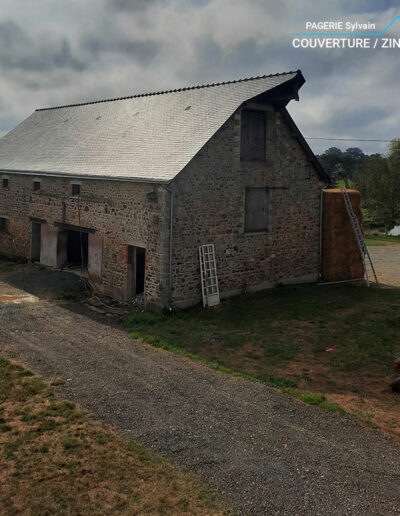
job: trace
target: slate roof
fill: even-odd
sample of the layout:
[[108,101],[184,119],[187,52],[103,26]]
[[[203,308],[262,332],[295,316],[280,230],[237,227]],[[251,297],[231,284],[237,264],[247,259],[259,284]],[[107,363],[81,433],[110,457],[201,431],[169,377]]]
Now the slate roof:
[[169,182],[183,169],[221,126],[244,102],[302,75],[298,71],[234,81],[135,96],[38,110],[0,140],[0,170],[28,173],[107,178],[156,182]]

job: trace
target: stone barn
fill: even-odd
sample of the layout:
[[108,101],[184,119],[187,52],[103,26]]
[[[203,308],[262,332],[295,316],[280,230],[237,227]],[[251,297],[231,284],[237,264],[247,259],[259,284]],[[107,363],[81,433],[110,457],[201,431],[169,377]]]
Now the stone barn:
[[316,282],[319,274],[321,189],[330,181],[285,108],[291,99],[298,100],[298,91],[305,81],[300,70],[234,81],[43,109],[39,109],[0,140],[0,253],[8,256],[23,257],[53,268],[83,271],[98,291],[121,300],[129,300],[142,293],[148,307],[190,306],[202,301],[198,246],[214,243],[220,295],[225,297],[287,283]]

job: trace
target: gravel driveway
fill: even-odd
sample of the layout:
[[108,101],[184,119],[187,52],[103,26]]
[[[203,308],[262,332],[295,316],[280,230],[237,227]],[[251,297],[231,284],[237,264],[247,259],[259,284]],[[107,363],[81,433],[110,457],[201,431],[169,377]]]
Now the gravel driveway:
[[[18,303],[0,302],[0,341],[4,354],[19,360],[46,377],[59,376],[66,382],[58,388],[61,395],[78,403],[98,418],[114,425],[122,432],[171,458],[176,464],[186,466],[200,475],[211,487],[216,489],[227,507],[233,507],[239,514],[258,515],[400,515],[400,442],[391,437],[362,427],[350,418],[336,415],[300,403],[273,389],[214,371],[199,363],[135,342],[122,330],[87,314],[77,313],[49,300],[41,299],[36,289],[39,301]],[[4,273],[0,275],[0,295],[10,292],[9,275]],[[18,276],[14,272],[13,285],[17,284]],[[40,273],[37,269],[34,275],[36,283]]]
[[392,244],[394,245],[372,246],[368,248],[372,260],[380,283],[392,286],[400,287],[400,244]]

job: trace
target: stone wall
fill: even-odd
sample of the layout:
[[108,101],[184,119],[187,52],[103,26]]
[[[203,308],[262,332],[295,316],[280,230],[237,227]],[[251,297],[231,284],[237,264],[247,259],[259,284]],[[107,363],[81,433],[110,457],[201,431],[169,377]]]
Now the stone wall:
[[[95,230],[97,256],[101,249],[102,238],[102,275],[97,286],[105,293],[120,299],[125,299],[127,291],[128,262],[127,257],[127,245],[135,245],[146,248],[147,258],[145,298],[148,304],[159,304],[163,294],[160,272],[162,247],[161,236],[162,218],[166,203],[164,188],[145,183],[78,179],[81,185],[80,210],[81,226]],[[9,233],[0,232],[0,254],[30,258],[31,226],[32,218],[45,221],[47,229],[52,232],[57,231],[57,223],[79,226],[78,207],[78,199],[71,196],[71,179],[40,176],[41,186],[40,191],[33,191],[33,176],[9,173],[9,187],[0,189],[0,216],[9,216]]]
[[[282,283],[316,281],[318,276],[320,191],[322,184],[313,165],[278,111],[271,107],[250,104],[246,107],[266,110],[267,115],[266,162],[240,162],[240,110],[232,116],[203,148],[196,157],[175,179],[172,185],[174,193],[173,240],[173,300],[176,305],[187,306],[201,301],[201,294],[198,246],[207,243],[215,243],[220,292],[222,297],[243,292],[265,288]],[[245,187],[268,187],[268,232],[244,233]]]
[[[267,115],[266,162],[244,162],[240,160],[240,109],[228,120],[168,187],[144,183],[81,179],[80,220],[81,226],[94,230],[88,241],[96,242],[91,254],[96,260],[95,272],[99,290],[120,299],[126,299],[129,279],[128,244],[147,248],[145,298],[148,305],[165,305],[188,306],[201,301],[198,245],[214,243],[216,247],[219,286],[222,297],[290,282],[316,281],[318,273],[320,180],[315,169],[280,113],[270,106],[247,104],[249,108],[264,109]],[[9,216],[9,233],[0,232],[0,253],[30,258],[31,218],[45,221],[47,233],[53,235],[60,223],[78,226],[78,199],[71,196],[71,179],[40,176],[41,186],[39,191],[33,191],[34,176],[9,173],[9,187],[0,189],[0,216]],[[244,232],[245,187],[268,187],[268,228],[266,232],[248,233]],[[173,199],[172,298],[169,298],[170,258],[170,195]],[[102,254],[102,263],[99,269],[99,258]]]

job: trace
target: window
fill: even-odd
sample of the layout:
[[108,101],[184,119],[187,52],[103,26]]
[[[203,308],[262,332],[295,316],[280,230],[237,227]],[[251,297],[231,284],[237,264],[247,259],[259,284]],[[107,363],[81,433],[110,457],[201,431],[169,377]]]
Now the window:
[[245,201],[245,225],[244,232],[256,232],[267,231],[268,217],[267,209],[268,207],[268,191],[266,187],[262,188],[246,188]]
[[72,184],[71,191],[72,196],[79,196],[81,191],[81,185],[79,184]]
[[2,181],[2,186],[3,188],[7,188],[9,186],[9,182],[8,178],[3,178]]
[[33,191],[39,191],[41,187],[41,185],[40,181],[33,181]]
[[266,139],[266,115],[263,111],[242,110],[241,117],[241,145],[240,158],[244,161],[265,161]]
[[8,233],[9,231],[9,219],[6,217],[1,217],[0,220],[0,231],[3,232]]

